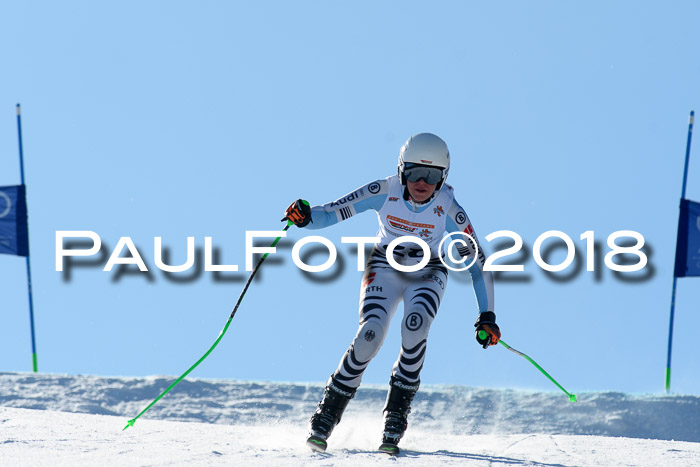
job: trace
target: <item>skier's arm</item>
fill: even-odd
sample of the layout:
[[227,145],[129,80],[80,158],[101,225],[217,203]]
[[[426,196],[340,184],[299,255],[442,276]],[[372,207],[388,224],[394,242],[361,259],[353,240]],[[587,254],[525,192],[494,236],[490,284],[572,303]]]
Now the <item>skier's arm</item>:
[[311,222],[305,227],[312,230],[328,227],[369,209],[379,210],[386,200],[388,191],[388,185],[386,180],[378,180],[367,184],[342,197],[335,201],[326,204],[311,207]]
[[[467,244],[466,246],[458,246],[457,251],[465,260],[465,264],[469,264],[473,259],[476,254],[476,259],[473,265],[468,268],[470,274],[472,279],[473,287],[478,306],[480,312],[494,311],[494,290],[492,273],[483,269],[486,258],[485,254],[479,243],[478,238],[466,213],[456,201],[449,208],[446,223],[446,231],[448,234],[452,232],[463,232],[471,236],[476,244],[472,243],[467,237],[461,236]],[[456,235],[452,238],[458,238]]]

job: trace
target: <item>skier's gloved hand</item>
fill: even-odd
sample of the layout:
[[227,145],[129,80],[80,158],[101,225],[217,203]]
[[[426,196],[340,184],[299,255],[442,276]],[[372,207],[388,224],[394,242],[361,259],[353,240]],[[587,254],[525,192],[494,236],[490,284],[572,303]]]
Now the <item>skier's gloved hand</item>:
[[[500,330],[496,322],[496,317],[494,312],[488,311],[480,313],[480,314],[475,324],[475,336],[478,343],[485,349],[490,345],[495,345],[498,343],[501,336]],[[484,331],[486,333],[486,337],[482,339],[480,336],[480,331]]]
[[281,221],[289,220],[299,227],[305,227],[312,221],[310,205],[306,200],[298,199],[290,204],[285,213],[285,217]]

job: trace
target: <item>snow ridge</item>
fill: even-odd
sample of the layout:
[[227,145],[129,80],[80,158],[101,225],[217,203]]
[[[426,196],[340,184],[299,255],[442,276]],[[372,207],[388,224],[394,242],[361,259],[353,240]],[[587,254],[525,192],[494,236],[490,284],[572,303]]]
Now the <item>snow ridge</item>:
[[[700,442],[700,397],[691,395],[631,395],[613,392],[579,394],[579,403],[571,403],[561,393],[424,385],[416,396],[410,421],[413,427],[452,435],[529,434],[568,435],[586,435]],[[185,379],[138,420],[136,426],[143,420],[163,420],[230,425],[264,425],[286,423],[305,429],[308,420],[322,394],[323,383],[278,383],[223,380]],[[0,406],[6,407],[116,416],[124,418],[124,422],[137,414],[173,381],[173,377],[154,377],[139,378],[54,375],[23,373],[0,373]],[[377,433],[381,431],[381,413],[386,395],[386,388],[378,385],[363,385],[349,406],[343,421],[357,418],[371,420]]]

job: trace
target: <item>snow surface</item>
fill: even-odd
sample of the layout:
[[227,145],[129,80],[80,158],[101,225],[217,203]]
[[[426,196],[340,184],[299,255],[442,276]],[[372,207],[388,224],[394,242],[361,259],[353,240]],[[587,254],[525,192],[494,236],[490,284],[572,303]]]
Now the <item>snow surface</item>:
[[448,386],[423,386],[416,397],[400,457],[394,458],[375,452],[380,440],[382,424],[381,412],[387,389],[374,385],[362,386],[330,440],[329,450],[322,454],[311,453],[305,445],[307,421],[321,395],[323,384],[248,382],[224,380],[184,380],[125,432],[123,427],[175,379],[171,377],[128,378],[10,373],[0,373],[0,465],[153,465],[184,464],[207,465],[394,465],[534,465],[538,466],[659,465],[677,466],[700,465],[700,396],[629,395],[618,393],[579,393],[579,403],[570,403],[564,394]]

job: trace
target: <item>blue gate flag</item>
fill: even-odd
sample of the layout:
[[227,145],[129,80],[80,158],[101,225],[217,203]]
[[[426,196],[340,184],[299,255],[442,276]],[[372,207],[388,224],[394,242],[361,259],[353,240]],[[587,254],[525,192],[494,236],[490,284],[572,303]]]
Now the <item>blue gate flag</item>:
[[700,203],[685,199],[681,199],[677,241],[675,269],[674,276],[679,277],[700,276]]
[[22,256],[28,256],[28,236],[27,213],[25,192],[25,185],[19,185],[15,186],[10,186],[0,187],[0,253]]

